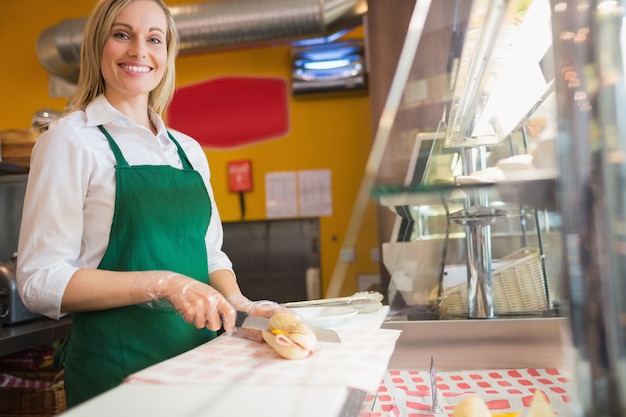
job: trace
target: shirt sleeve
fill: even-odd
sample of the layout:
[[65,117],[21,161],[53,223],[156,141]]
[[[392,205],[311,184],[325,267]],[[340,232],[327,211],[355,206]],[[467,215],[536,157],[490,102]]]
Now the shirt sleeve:
[[83,224],[83,204],[87,187],[89,156],[70,138],[79,136],[69,125],[44,132],[38,139],[32,151],[30,168],[24,202],[18,248],[17,267],[16,278],[19,292],[26,307],[32,311],[56,319],[62,317],[61,308],[62,296],[69,281],[77,269],[75,262],[80,255]]

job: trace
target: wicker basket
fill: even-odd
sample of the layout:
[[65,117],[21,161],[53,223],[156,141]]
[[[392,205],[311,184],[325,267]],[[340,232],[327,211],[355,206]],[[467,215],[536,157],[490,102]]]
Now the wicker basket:
[[52,417],[66,410],[66,400],[63,377],[63,372],[35,371],[6,371],[10,374],[20,378],[32,380],[47,381],[51,383],[47,388],[36,389],[34,388],[0,388],[0,417]]
[[[502,258],[505,264],[493,270],[492,274],[494,309],[495,315],[509,315],[542,312],[548,309],[548,303],[542,268],[540,251],[536,248],[523,248]],[[469,310],[468,303],[468,295],[467,282],[450,288],[443,292],[439,300],[438,312],[442,316],[456,316],[467,315]]]

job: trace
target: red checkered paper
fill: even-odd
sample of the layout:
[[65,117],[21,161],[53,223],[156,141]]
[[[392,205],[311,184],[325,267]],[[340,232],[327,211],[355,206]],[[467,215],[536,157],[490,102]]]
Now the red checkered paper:
[[535,390],[539,389],[544,393],[557,416],[572,416],[570,405],[570,391],[571,375],[568,370],[554,368],[540,369],[517,369],[437,372],[438,403],[444,410],[443,414],[431,414],[432,403],[429,371],[388,371],[383,380],[377,394],[366,397],[359,417],[396,417],[400,415],[394,393],[397,388],[405,391],[406,402],[405,406],[409,417],[451,417],[455,406],[467,395],[478,395],[484,400],[492,414],[512,412],[522,412],[522,417],[530,406]]
[[46,381],[39,380],[33,379],[25,379],[9,374],[4,373],[0,375],[0,388],[25,388],[40,389],[44,389],[50,386],[50,382]]

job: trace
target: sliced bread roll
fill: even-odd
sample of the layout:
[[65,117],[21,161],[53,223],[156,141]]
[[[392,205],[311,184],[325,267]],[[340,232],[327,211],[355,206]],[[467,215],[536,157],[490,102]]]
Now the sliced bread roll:
[[307,325],[294,315],[283,313],[272,316],[269,322],[270,329],[262,331],[263,339],[281,356],[287,359],[302,359],[307,357],[315,350],[317,341],[316,337],[312,330]]

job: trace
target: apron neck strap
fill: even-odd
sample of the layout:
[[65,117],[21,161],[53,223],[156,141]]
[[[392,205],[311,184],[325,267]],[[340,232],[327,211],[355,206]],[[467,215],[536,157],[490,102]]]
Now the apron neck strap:
[[[117,144],[105,128],[101,125],[97,126],[106,137],[113,152],[118,166],[128,167],[129,165]],[[178,142],[168,130],[168,135],[169,137],[177,147],[178,154],[181,160],[182,165],[185,170],[193,170],[193,168],[185,153],[182,148]]]
[[106,137],[113,152],[118,166],[122,166],[126,167],[129,166],[121,151],[119,147],[113,139],[105,128],[101,125],[97,126]]
[[178,142],[169,131],[167,132],[169,137],[174,143],[177,147],[179,156],[181,160],[184,169],[187,170],[193,170],[193,168],[190,162],[187,157],[187,156]]

